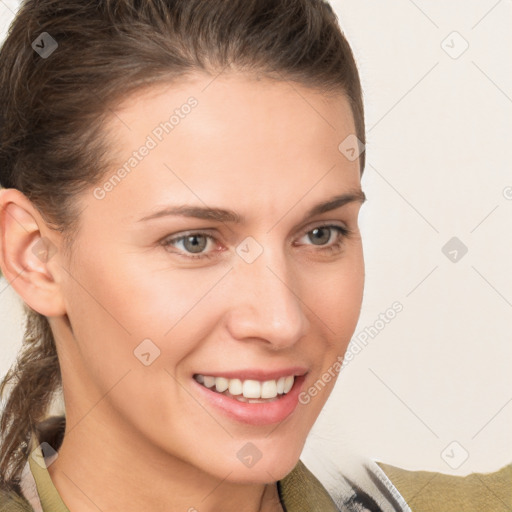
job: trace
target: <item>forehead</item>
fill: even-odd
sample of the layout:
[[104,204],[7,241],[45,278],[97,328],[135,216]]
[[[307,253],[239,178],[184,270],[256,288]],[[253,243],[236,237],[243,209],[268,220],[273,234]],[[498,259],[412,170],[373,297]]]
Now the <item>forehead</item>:
[[142,209],[157,204],[167,204],[177,197],[182,202],[199,201],[214,205],[227,202],[232,206],[251,206],[275,208],[282,203],[296,202],[315,188],[313,199],[335,192],[359,188],[359,161],[349,161],[337,148],[347,136],[355,133],[354,122],[349,103],[344,95],[327,95],[295,83],[232,73],[216,76],[197,74],[179,82],[156,85],[131,95],[113,109],[106,131],[117,160],[116,164],[103,179],[103,183],[119,174],[119,169],[124,168],[122,179],[111,180],[113,185],[102,203],[120,211],[128,203],[133,212],[123,212],[124,218],[135,217]]
[[[236,73],[224,73],[217,76],[195,73],[177,82],[156,84],[135,92],[112,109],[112,114],[108,128],[111,135],[117,134],[121,143],[129,149],[138,145],[142,134],[153,134],[157,139],[165,138],[164,145],[187,139],[200,139],[204,143],[217,143],[221,150],[227,151],[231,141],[245,144],[242,148],[247,149],[263,141],[274,140],[268,151],[275,149],[278,143],[289,142],[300,150],[299,145],[308,147],[323,139],[329,144],[346,135],[355,133],[354,120],[348,100],[343,93],[330,94],[309,88],[292,81],[277,81],[255,75]],[[196,104],[192,108],[187,105],[193,102]]]

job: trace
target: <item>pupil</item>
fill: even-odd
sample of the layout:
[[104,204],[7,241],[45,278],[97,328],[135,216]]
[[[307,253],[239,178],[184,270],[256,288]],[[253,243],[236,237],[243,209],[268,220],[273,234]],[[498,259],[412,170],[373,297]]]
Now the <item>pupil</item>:
[[[318,232],[323,233],[321,232],[327,233],[327,237],[324,236],[323,239],[324,237],[323,243],[327,242],[329,239],[328,229],[324,228],[315,228],[313,231],[314,234],[318,234]],[[317,245],[322,245],[322,243],[321,243]],[[317,240],[319,240],[318,237]],[[320,240],[321,242],[323,241],[321,240]]]
[[[189,252],[193,252],[197,253],[200,252],[205,249],[206,243],[201,244],[196,242],[198,238],[203,238],[203,241],[206,242],[205,238],[201,235],[194,235],[187,237],[184,244],[191,243],[191,248],[192,250]],[[189,249],[187,246],[187,250]]]

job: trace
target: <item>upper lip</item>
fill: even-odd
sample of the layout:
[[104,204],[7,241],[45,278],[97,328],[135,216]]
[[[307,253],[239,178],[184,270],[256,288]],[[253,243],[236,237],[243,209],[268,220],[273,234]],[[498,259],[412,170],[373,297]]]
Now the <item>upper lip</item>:
[[300,376],[307,373],[307,368],[300,366],[293,366],[295,367],[290,367],[272,370],[266,369],[257,369],[259,368],[221,371],[214,371],[208,370],[205,372],[198,372],[193,375],[199,375],[217,377],[223,377],[229,379],[252,380],[264,381],[269,380],[276,380],[282,377],[291,376],[289,375]]

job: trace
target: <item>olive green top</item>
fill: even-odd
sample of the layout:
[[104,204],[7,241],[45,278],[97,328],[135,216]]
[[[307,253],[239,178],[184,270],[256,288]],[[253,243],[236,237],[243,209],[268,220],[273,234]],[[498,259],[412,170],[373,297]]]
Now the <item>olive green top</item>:
[[423,471],[409,471],[390,465],[378,463],[414,512],[512,512],[512,464],[506,465],[499,470],[491,473],[472,473],[466,476],[456,476],[437,472]]

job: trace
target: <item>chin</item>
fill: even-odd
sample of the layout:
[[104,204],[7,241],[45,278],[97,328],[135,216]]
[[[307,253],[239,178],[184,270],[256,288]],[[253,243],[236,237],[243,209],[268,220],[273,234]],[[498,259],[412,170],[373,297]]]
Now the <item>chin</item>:
[[253,444],[250,440],[245,443],[239,443],[243,446],[238,452],[236,458],[225,459],[223,466],[216,471],[218,477],[224,478],[229,473],[227,480],[234,483],[254,483],[263,484],[272,483],[282,479],[291,472],[299,460],[304,443],[293,446],[283,446],[273,442],[271,446],[259,450],[256,446],[257,441]]

